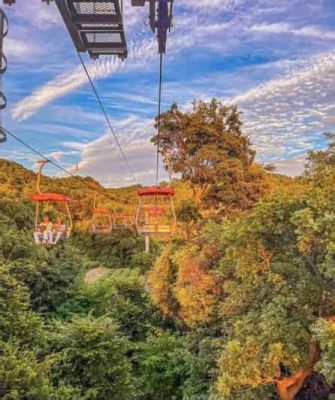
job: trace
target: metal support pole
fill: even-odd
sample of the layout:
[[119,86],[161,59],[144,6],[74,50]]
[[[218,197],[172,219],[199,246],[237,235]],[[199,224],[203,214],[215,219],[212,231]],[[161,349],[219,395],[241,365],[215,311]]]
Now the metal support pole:
[[145,252],[148,253],[150,252],[150,236],[146,235],[145,238]]
[[[145,252],[148,253],[150,252],[150,237],[149,235],[145,235]],[[149,214],[148,211],[145,211],[145,225],[148,225],[150,222]]]
[[173,23],[173,4],[174,0],[131,0],[131,5],[137,7],[144,6],[146,2],[149,3],[149,25],[152,31],[152,32],[156,33],[158,42],[158,50],[159,54],[165,54],[166,50],[167,32],[170,31]]

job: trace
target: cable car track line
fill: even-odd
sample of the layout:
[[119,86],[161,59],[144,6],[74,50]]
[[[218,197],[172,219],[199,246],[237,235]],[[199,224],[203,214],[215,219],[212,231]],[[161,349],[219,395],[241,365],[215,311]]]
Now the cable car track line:
[[123,158],[129,171],[131,176],[135,183],[139,183],[138,182],[126,156],[124,151],[119,140],[111,123],[110,119],[102,102],[92,78],[91,77],[83,59],[78,50],[77,53],[87,77],[90,84],[94,93],[98,103],[104,116],[112,134]]
[[79,180],[77,176],[68,171],[60,165],[57,163],[49,159],[40,152],[23,140],[21,139],[13,133],[4,128],[2,128],[7,134],[36,154],[45,160],[49,162],[53,165],[60,170],[73,177]]
[[160,53],[159,77],[159,81],[158,100],[158,107],[157,128],[157,148],[156,169],[156,187],[158,187],[159,181],[159,164],[160,156],[159,158],[160,148],[160,142],[161,122],[161,113],[162,93],[162,86],[163,66],[163,55],[164,54]]
[[[97,188],[92,186],[78,177],[79,176],[75,175],[63,167],[59,164],[48,158],[43,154],[39,151],[10,131],[4,128],[2,128],[7,134],[20,143],[26,147],[31,151],[43,159],[47,161],[55,167],[65,173],[79,182],[84,186],[85,186],[91,190],[93,190],[97,193]],[[101,191],[100,190],[100,194],[104,197],[110,200],[114,200],[115,199],[108,194]]]

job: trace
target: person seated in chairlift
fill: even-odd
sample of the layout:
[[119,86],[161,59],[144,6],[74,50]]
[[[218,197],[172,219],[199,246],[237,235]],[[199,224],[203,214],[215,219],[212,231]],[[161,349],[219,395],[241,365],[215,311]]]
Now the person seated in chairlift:
[[33,234],[34,239],[36,243],[36,244],[40,245],[41,244],[47,244],[52,242],[52,230],[53,226],[50,220],[49,219],[48,215],[43,215],[42,220],[42,222],[35,227],[35,231]]
[[61,217],[57,217],[55,222],[53,226],[53,230],[54,242],[53,240],[52,244],[57,244],[60,239],[66,236],[66,226],[63,222],[62,218]]

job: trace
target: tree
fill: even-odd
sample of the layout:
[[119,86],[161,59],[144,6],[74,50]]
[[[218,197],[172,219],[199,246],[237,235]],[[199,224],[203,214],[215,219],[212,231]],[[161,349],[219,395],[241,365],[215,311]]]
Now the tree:
[[[317,250],[319,256],[315,258],[315,267],[321,274],[328,275],[325,263],[330,262],[319,255],[324,255],[333,248],[334,238],[330,232],[334,232],[334,225],[328,221],[334,211],[317,189],[319,204],[312,218],[306,216],[305,209],[312,192],[307,191],[304,196],[280,195],[261,201],[250,215],[233,221],[225,219],[221,226],[210,225],[211,231],[205,234],[217,239],[216,243],[220,254],[219,271],[223,285],[222,291],[224,295],[219,308],[222,314],[223,330],[226,334],[226,339],[222,341],[218,378],[215,386],[218,393],[228,399],[239,399],[240,393],[245,391],[245,399],[267,398],[274,390],[274,384],[285,383],[285,375],[289,377],[290,382],[303,375],[300,388],[313,369],[306,368],[308,349],[312,340],[311,329],[319,314],[326,316],[335,314],[335,296],[324,287],[314,274],[309,272],[306,255]],[[325,217],[330,225],[325,230]]]
[[319,319],[313,328],[314,336],[319,342],[321,346],[322,353],[322,357],[320,361],[317,366],[318,370],[326,377],[328,382],[333,383],[335,382],[335,365],[334,361],[335,357],[335,317],[327,319]]
[[176,209],[176,214],[178,223],[184,235],[185,240],[189,241],[196,231],[196,226],[197,222],[201,219],[201,215],[199,209],[193,201],[188,200],[182,202]]
[[0,398],[6,400],[20,400],[24,399],[45,400],[79,400],[79,391],[74,388],[68,387],[64,385],[61,381],[56,389],[52,384],[51,373],[52,359],[41,359],[41,357],[35,349],[22,348],[18,342],[14,340],[4,342],[0,341]]
[[328,132],[324,134],[329,143],[327,149],[318,151],[310,151],[308,154],[306,167],[305,171],[305,175],[310,178],[313,178],[315,183],[322,183],[326,177],[330,178],[334,171],[335,167],[335,134]]
[[[176,103],[173,103],[168,111],[161,115],[161,132],[159,138],[157,134],[152,140],[156,145],[160,144],[160,150],[167,168],[171,168],[174,173],[181,174],[182,179],[191,183],[194,193],[195,202],[198,206],[202,201],[207,201],[207,206],[215,208],[227,206],[231,207],[244,208],[251,204],[240,203],[240,197],[234,197],[239,188],[235,190],[235,186],[241,184],[244,192],[242,196],[248,196],[250,191],[255,191],[254,185],[262,181],[262,175],[259,171],[256,179],[255,173],[249,180],[249,186],[242,184],[248,182],[246,175],[251,174],[250,168],[253,164],[255,153],[251,148],[249,139],[242,131],[241,127],[240,114],[235,106],[225,106],[214,98],[210,103],[199,101],[194,101],[192,111],[188,112],[181,112]],[[233,191],[228,200],[221,194],[227,190]]]
[[173,290],[178,306],[178,313],[184,323],[190,327],[194,327],[204,325],[210,323],[215,313],[220,293],[216,280],[208,267],[208,263],[203,259],[201,259],[201,249],[193,245],[185,248],[179,251],[173,256],[173,260],[177,268],[176,279]]
[[57,323],[56,332],[52,339],[51,347],[57,354],[57,361],[54,366],[54,378],[61,382],[64,381],[67,385],[80,388],[82,398],[93,400],[130,400],[137,399],[136,382],[132,375],[132,368],[127,355],[129,348],[129,342],[119,331],[115,322],[109,318],[76,317],[71,323]]
[[147,395],[146,399],[164,400],[176,398],[178,399],[182,398],[182,389],[183,383],[188,374],[188,367],[185,363],[184,357],[185,351],[182,337],[168,332],[157,332],[157,335],[150,335],[145,342],[139,344],[135,359],[138,364],[138,368],[144,382],[144,390]]
[[148,295],[145,290],[144,282],[138,271],[129,269],[121,269],[112,271],[106,276],[93,284],[83,285],[80,290],[58,309],[57,315],[69,321],[75,315],[85,315],[89,313],[96,318],[100,318],[107,315],[111,317],[119,324],[120,328],[125,335],[134,341],[143,340],[152,329],[152,325],[161,321],[161,317],[158,311],[151,303]]
[[157,260],[148,274],[148,282],[150,289],[150,294],[152,302],[159,307],[164,317],[172,317],[176,310],[176,304],[173,298],[171,285],[173,284],[175,277],[175,268],[170,257],[173,253],[173,245],[167,245],[160,256]]
[[14,338],[23,345],[34,346],[41,343],[43,326],[40,316],[29,309],[29,293],[26,287],[22,285],[14,278],[10,276],[5,266],[0,263],[0,340],[6,341]]

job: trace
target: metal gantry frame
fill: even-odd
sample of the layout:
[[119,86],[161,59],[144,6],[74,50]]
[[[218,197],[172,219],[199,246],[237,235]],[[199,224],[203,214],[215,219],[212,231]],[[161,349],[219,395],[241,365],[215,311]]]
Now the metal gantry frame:
[[149,25],[152,31],[157,34],[158,44],[158,50],[159,54],[165,54],[166,51],[167,33],[171,29],[173,20],[173,6],[174,0],[131,0],[132,6],[139,7],[143,7],[147,1],[149,4]]
[[[124,60],[127,56],[127,46],[124,29],[123,20],[123,0],[41,0],[48,4],[53,1],[55,2],[67,28],[77,51],[80,52],[88,52],[91,58],[95,59],[102,55],[115,55]],[[3,0],[4,4],[12,5],[17,0]]]

